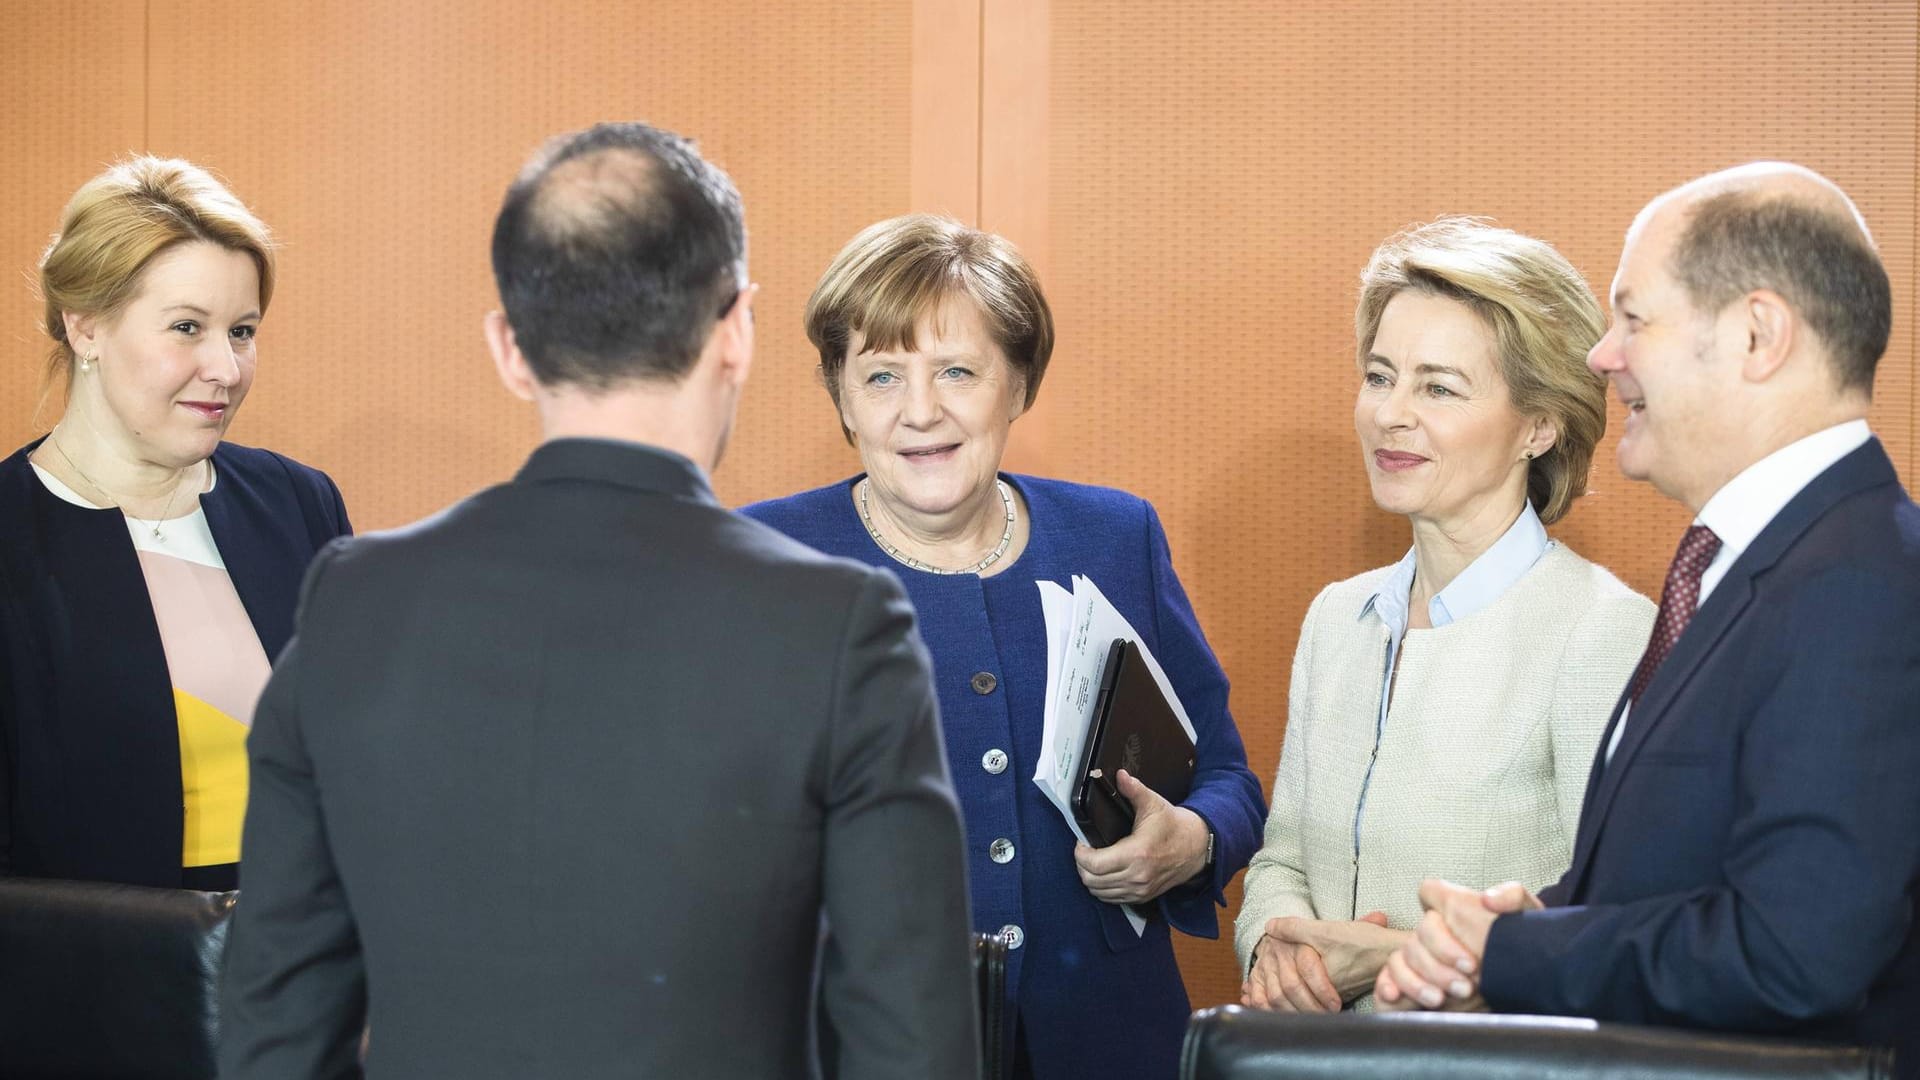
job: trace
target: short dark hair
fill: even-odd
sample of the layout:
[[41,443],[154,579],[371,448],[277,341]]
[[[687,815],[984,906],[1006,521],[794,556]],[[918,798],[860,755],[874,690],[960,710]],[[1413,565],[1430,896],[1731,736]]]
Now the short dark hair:
[[1733,190],[1702,198],[1693,207],[1674,250],[1672,270],[1700,312],[1714,312],[1755,289],[1772,289],[1794,306],[1827,347],[1841,387],[1871,392],[1877,362],[1887,347],[1892,321],[1891,287],[1885,268],[1860,224],[1849,215],[1793,197],[1748,190]]
[[700,157],[692,141],[642,123],[605,123],[553,139],[528,163],[507,192],[492,235],[492,264],[506,317],[535,376],[543,385],[574,384],[597,389],[636,379],[678,379],[692,366],[717,321],[745,285],[746,237],[739,194],[725,172]]

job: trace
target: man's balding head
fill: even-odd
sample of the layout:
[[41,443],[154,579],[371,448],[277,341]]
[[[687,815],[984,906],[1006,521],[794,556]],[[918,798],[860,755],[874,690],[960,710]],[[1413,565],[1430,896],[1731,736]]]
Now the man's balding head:
[[604,124],[553,140],[526,165],[507,194],[494,230],[492,256],[497,285],[514,338],[539,383],[599,390],[634,379],[678,379],[692,366],[717,320],[745,285],[746,241],[738,192],[723,172],[701,158],[690,141],[641,123]]
[[1661,196],[1643,212],[1643,220],[1672,213],[1682,219],[1671,257],[1671,273],[1686,289],[1697,311],[1709,314],[1758,289],[1772,290],[1787,300],[1823,344],[1840,388],[1870,395],[1877,362],[1885,350],[1891,329],[1891,290],[1888,278],[1860,211],[1837,185],[1807,168],[1780,162],[1757,162],[1705,176]]

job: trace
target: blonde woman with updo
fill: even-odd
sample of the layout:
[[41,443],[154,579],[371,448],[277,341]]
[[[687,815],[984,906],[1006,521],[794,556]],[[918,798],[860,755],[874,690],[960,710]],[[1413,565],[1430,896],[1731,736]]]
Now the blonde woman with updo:
[[275,453],[222,442],[253,383],[260,325],[275,286],[272,242],[267,228],[209,173],[184,161],[142,157],[113,166],[75,193],[39,269],[46,332],[53,341],[46,380],[65,384],[65,409],[52,430],[0,463],[0,873],[214,890],[235,888],[248,779],[244,739],[271,660],[288,640],[301,577],[318,548],[351,530],[341,498],[328,476]]
[[1408,230],[1379,246],[1363,274],[1356,317],[1355,430],[1375,504],[1408,520],[1412,545],[1398,562],[1325,587],[1308,609],[1294,660],[1284,743],[1263,845],[1251,861],[1236,930],[1245,1004],[1293,1012],[1370,1006],[1375,976],[1421,915],[1417,889],[1433,876],[1484,887],[1515,879],[1535,890],[1556,881],[1567,868],[1597,741],[1649,637],[1655,605],[1547,533],[1585,491],[1594,448],[1604,432],[1606,384],[1584,360],[1605,327],[1598,303],[1574,267],[1549,244],[1509,230],[1455,217]]

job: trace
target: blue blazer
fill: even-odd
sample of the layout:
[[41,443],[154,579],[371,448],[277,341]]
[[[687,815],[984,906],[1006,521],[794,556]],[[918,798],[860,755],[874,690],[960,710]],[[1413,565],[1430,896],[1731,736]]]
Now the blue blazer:
[[1568,873],[1542,896],[1549,910],[1496,919],[1485,954],[1484,995],[1495,1009],[1691,1027],[1783,1033],[1857,1043],[1898,1045],[1903,1077],[1920,1074],[1920,937],[1916,937],[1915,898],[1920,889],[1920,511],[1901,487],[1886,453],[1875,439],[1836,463],[1793,499],[1729,568],[1635,705],[1611,764],[1596,760]]
[[[38,439],[0,463],[0,651],[0,873],[179,887],[184,826],[178,727],[171,680],[143,574],[122,514],[72,506],[45,489],[27,461]],[[272,452],[224,443],[213,454],[217,485],[200,499],[213,536],[267,656],[275,658],[290,636],[298,590],[308,562],[324,543],[351,530],[339,492],[324,474]]]
[[[1032,516],[1029,543],[1015,564],[995,576],[925,574],[895,564],[868,536],[849,493],[853,480],[745,508],[744,512],[821,551],[893,570],[907,587],[933,660],[946,749],[965,820],[972,916],[976,929],[993,933],[1017,926],[1021,945],[1010,952],[1008,985],[1037,1075],[1047,1077],[1174,1077],[1189,1007],[1168,929],[1214,938],[1224,885],[1247,864],[1260,841],[1266,807],[1228,708],[1228,684],[1173,570],[1165,534],[1150,504],[1122,491],[1002,474],[1023,495]],[[1144,637],[1183,701],[1198,733],[1196,778],[1185,805],[1206,820],[1217,838],[1211,878],[1163,895],[1143,938],[1134,934],[1118,907],[1095,900],[1077,877],[1071,831],[1032,781],[1042,733],[1047,651],[1037,580],[1052,580],[1070,589],[1072,574],[1087,575]],[[1013,843],[1012,860],[995,863],[989,849],[1000,838]]]

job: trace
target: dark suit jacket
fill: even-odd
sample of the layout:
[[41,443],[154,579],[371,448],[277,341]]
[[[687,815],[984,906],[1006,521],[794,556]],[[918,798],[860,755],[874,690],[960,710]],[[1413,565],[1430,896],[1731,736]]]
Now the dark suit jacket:
[[927,658],[901,587],[890,575],[821,555],[717,506],[700,472],[683,458],[633,444],[563,439],[537,449],[518,477],[411,528],[328,547],[309,574],[296,633],[255,715],[243,889],[226,958],[220,1074],[226,1080],[351,1074],[363,1020],[371,1024],[368,1074],[407,1077],[805,1077],[815,993],[844,1077],[974,1078],[977,1056],[960,820],[944,759]]
[[[182,882],[183,808],[178,726],[172,683],[141,566],[121,513],[77,507],[48,492],[27,461],[38,440],[0,463],[0,873],[178,887]],[[300,581],[316,551],[351,528],[338,491],[326,475],[277,454],[224,442],[212,455],[218,482],[200,501],[234,586],[269,659],[277,655],[291,634]]]
[[1729,568],[1633,708],[1611,765],[1595,764],[1569,872],[1542,896],[1550,910],[1497,919],[1487,945],[1483,992],[1495,1009],[1708,1028],[1774,1032],[1900,1047],[1903,1076],[1920,1076],[1920,937],[1916,937],[1915,898],[1920,885],[1920,516],[1876,439],[1831,466],[1788,504]]

